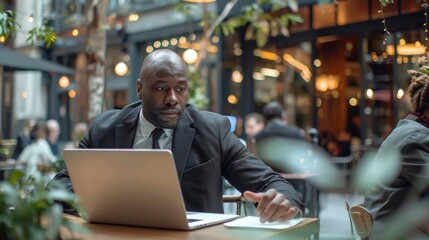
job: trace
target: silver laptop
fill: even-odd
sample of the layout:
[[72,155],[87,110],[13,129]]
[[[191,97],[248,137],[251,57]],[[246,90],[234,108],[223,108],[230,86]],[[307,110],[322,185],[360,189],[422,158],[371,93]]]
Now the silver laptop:
[[137,226],[186,230],[190,230],[232,220],[238,217],[237,215],[193,212],[186,212],[185,206],[178,178],[172,153],[168,150],[136,149],[65,149],[64,157],[75,193],[81,198],[81,205],[88,215],[87,221],[93,222]]

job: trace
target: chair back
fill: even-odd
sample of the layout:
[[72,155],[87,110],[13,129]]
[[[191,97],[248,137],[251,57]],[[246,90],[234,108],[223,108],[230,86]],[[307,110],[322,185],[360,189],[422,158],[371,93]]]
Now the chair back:
[[244,205],[247,201],[247,199],[242,195],[223,195],[223,203],[235,203],[236,205],[236,213],[237,215],[241,215],[241,211],[242,207],[244,207],[244,215],[247,216],[247,212],[245,207],[244,206]]
[[[358,234],[361,239],[368,239],[371,234],[373,226],[373,221],[372,217],[366,208],[359,204],[360,205],[355,205],[349,208],[348,210],[350,219],[352,221],[357,234]],[[346,201],[346,206],[348,209],[348,204]],[[352,230],[352,235],[353,233],[353,228]]]

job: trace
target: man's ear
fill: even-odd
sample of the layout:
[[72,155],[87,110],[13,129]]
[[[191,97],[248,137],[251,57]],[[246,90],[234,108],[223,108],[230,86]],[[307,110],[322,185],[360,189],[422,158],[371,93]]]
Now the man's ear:
[[140,79],[137,79],[137,95],[140,100],[142,100],[142,90],[143,88],[142,83]]

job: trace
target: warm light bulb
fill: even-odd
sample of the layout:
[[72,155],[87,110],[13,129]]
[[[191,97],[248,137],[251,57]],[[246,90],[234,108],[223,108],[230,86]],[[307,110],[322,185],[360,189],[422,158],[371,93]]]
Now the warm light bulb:
[[128,67],[126,63],[122,62],[119,62],[115,65],[114,70],[117,76],[123,76],[127,74],[128,72]]
[[236,70],[234,70],[232,74],[232,81],[233,81],[237,83],[241,83],[243,79],[243,75],[240,71]]
[[188,64],[194,64],[198,59],[198,53],[193,49],[186,49],[188,50],[184,51],[183,56],[184,61]]
[[402,99],[402,98],[404,95],[404,90],[400,88],[401,89],[398,89],[397,93],[397,97],[398,99]]
[[231,104],[235,104],[234,105],[238,103],[238,99],[235,95],[231,94],[230,94],[227,99],[229,100],[227,101]]
[[72,31],[72,36],[74,36],[75,37],[79,35],[79,30],[76,28],[75,27]]
[[58,81],[58,86],[59,84],[60,88],[64,89],[68,87],[70,84],[70,79],[66,76],[62,76]]
[[139,19],[139,15],[134,13],[133,13],[128,16],[128,20],[131,22],[136,21]]
[[69,98],[75,98],[77,94],[76,91],[77,90],[71,89],[73,90],[68,91],[68,94]]
[[367,89],[366,94],[366,95],[369,99],[373,98],[374,94],[374,93],[372,89]]

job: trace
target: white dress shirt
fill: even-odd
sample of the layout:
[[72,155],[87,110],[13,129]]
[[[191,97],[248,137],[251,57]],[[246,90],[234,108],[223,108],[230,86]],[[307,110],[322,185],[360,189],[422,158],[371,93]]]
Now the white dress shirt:
[[[133,148],[137,148],[150,149],[152,148],[152,132],[156,127],[151,123],[147,120],[144,118],[142,110],[140,110],[139,119],[139,121],[136,132],[133,145]],[[169,129],[163,128],[164,132],[160,137],[158,141],[161,149],[167,149],[171,150],[172,146],[172,141],[174,130],[175,129]]]

